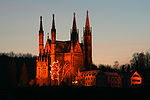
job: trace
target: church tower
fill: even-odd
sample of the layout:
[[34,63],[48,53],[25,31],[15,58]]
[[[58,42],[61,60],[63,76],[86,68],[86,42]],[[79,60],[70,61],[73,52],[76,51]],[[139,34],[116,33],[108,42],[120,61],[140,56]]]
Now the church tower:
[[85,66],[87,69],[91,69],[92,65],[92,40],[91,31],[92,31],[90,27],[88,13],[88,12],[87,10],[86,23],[83,31],[84,43],[84,58]]
[[55,26],[54,13],[53,16],[52,24],[51,35],[51,65],[52,65],[54,61],[55,63],[56,58],[55,60],[56,48],[56,31]]
[[73,24],[71,34],[71,40],[73,43],[74,44],[79,40],[78,33],[77,29],[75,16],[75,11],[74,13]]
[[39,37],[39,55],[43,55],[44,47],[44,39],[43,41],[44,34],[42,22],[42,16],[40,16],[40,24]]

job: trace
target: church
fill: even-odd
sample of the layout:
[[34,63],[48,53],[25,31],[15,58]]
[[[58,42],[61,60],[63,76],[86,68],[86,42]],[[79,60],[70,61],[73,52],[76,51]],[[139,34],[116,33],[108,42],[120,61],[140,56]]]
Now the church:
[[51,38],[49,38],[49,33],[44,47],[44,31],[42,23],[42,16],[40,16],[40,20],[39,39],[39,54],[36,61],[36,85],[43,86],[55,86],[59,85],[63,82],[69,84],[71,84],[73,80],[74,81],[76,76],[77,76],[79,71],[91,70],[92,68],[92,28],[90,27],[89,20],[88,12],[87,10],[85,26],[83,29],[83,41],[81,44],[79,41],[79,32],[77,28],[75,13],[74,12],[73,23],[72,28],[70,34],[70,40],[64,41],[62,41],[56,40],[56,36],[57,34],[55,24],[55,17],[53,13],[53,15],[51,31]]

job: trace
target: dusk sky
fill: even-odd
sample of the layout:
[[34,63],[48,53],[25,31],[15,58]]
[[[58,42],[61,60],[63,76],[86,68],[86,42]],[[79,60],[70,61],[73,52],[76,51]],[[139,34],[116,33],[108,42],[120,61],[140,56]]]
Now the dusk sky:
[[118,60],[120,64],[124,64],[129,63],[133,53],[136,52],[146,51],[150,51],[150,0],[0,0],[0,52],[8,52],[13,51],[16,53],[30,53],[34,55],[38,55],[38,42],[39,26],[39,22],[40,16],[43,16],[43,25],[45,34],[44,39],[45,37],[44,44],[47,37],[46,33],[50,33],[51,26],[52,22],[52,14],[55,14],[56,30],[56,40],[70,40],[70,30],[72,26],[73,20],[73,13],[76,12],[76,17],[77,27],[79,30],[79,37],[80,41],[83,34],[83,28],[85,25],[86,15],[86,11],[89,10],[89,15],[90,25],[92,28],[92,37],[93,41],[92,45],[93,61],[96,64],[108,64],[113,65],[114,61]]

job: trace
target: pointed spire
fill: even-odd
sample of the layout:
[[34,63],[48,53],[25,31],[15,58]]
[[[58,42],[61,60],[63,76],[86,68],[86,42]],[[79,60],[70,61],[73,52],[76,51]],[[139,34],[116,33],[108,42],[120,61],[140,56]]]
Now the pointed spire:
[[77,29],[75,16],[75,12],[74,11],[74,16],[72,29],[73,30],[77,32]]
[[40,28],[39,32],[42,33],[43,33],[43,29],[42,20],[42,16],[40,16]]
[[49,33],[47,33],[47,39],[49,39]]
[[55,25],[54,14],[53,15],[52,27],[51,32],[56,32]]
[[88,14],[88,10],[87,10],[86,23],[85,27],[90,28],[89,19]]

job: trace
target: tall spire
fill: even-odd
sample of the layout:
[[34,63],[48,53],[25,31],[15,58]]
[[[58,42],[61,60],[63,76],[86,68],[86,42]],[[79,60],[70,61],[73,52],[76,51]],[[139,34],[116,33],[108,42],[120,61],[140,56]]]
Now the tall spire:
[[39,32],[42,33],[43,33],[43,29],[42,20],[42,16],[40,16],[40,28]]
[[75,12],[74,11],[74,16],[73,23],[72,30],[77,32],[77,29],[75,16]]
[[53,15],[52,27],[51,32],[56,32],[55,25],[54,14]]
[[88,9],[87,11],[86,22],[85,27],[90,28],[89,20],[88,13]]
[[55,43],[56,41],[56,31],[55,26],[54,13],[53,16],[52,24],[51,33],[51,43]]
[[71,41],[75,41],[74,42],[78,41],[78,35],[76,23],[75,12],[74,13],[73,24],[72,28],[71,37]]

